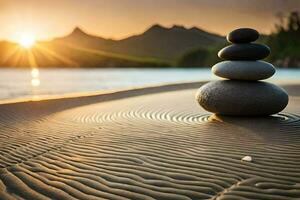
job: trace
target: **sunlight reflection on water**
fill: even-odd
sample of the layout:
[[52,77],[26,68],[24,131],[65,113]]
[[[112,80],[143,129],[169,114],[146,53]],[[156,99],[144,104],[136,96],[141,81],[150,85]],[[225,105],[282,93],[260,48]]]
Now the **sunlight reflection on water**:
[[33,68],[31,71],[31,77],[32,77],[31,81],[31,85],[34,87],[38,87],[40,84],[39,74],[39,70],[37,68]]
[[36,87],[40,85],[40,80],[37,78],[33,78],[31,81],[31,85],[34,87]]
[[39,76],[39,69],[35,68],[34,67],[31,71],[31,74],[32,78],[38,78]]

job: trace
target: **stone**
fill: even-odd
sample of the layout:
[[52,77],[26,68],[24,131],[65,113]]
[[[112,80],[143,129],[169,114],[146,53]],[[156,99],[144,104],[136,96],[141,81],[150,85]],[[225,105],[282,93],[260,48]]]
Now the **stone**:
[[212,72],[217,76],[224,78],[235,80],[247,80],[252,81],[261,80],[269,78],[274,75],[275,71],[275,69],[273,65],[269,63],[262,61],[224,61],[214,65],[212,68]]
[[239,116],[264,116],[271,115],[277,113],[281,111],[287,106],[288,102],[288,94],[281,88],[273,84],[265,82],[259,81],[245,81],[225,80],[208,83],[202,86],[198,91],[196,95],[196,98],[199,104],[206,110],[220,115]]
[[218,56],[223,59],[228,60],[259,60],[267,57],[270,53],[270,48],[265,45],[253,43],[248,43],[250,44],[234,44],[226,47],[222,49],[218,52]]
[[241,161],[252,162],[252,160],[253,160],[251,156],[244,156],[241,160]]
[[250,28],[240,28],[231,32],[227,35],[227,39],[229,42],[236,43],[248,43],[256,41],[259,37],[259,33],[255,30]]

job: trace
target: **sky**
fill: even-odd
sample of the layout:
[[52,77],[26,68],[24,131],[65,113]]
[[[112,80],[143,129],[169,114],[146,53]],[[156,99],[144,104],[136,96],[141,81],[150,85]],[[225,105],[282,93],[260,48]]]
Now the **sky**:
[[78,26],[87,32],[92,34],[101,36],[105,38],[120,39],[127,37],[131,35],[141,33],[154,24],[158,23],[168,27],[174,24],[190,27],[196,26],[205,30],[223,35],[238,27],[251,27],[256,29],[262,33],[270,33],[274,28],[274,24],[278,19],[276,16],[280,13],[285,14],[294,10],[300,10],[300,0],[0,0],[0,40],[5,40],[18,41],[22,35],[32,35],[38,40],[49,40],[53,38],[65,35],[71,32],[74,27]]

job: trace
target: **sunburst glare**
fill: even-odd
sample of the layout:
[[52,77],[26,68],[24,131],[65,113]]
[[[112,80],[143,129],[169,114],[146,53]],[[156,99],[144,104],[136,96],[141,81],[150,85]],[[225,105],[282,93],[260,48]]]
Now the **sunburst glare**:
[[30,49],[33,45],[34,47],[35,41],[35,37],[33,35],[27,34],[25,34],[21,36],[18,42],[20,46],[22,46],[23,48]]

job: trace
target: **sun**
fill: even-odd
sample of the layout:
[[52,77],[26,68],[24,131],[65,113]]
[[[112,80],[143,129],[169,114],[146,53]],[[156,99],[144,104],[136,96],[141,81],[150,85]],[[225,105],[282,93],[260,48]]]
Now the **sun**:
[[33,45],[34,47],[35,41],[35,39],[33,35],[25,34],[21,36],[18,42],[20,46],[22,46],[23,48],[30,49]]

